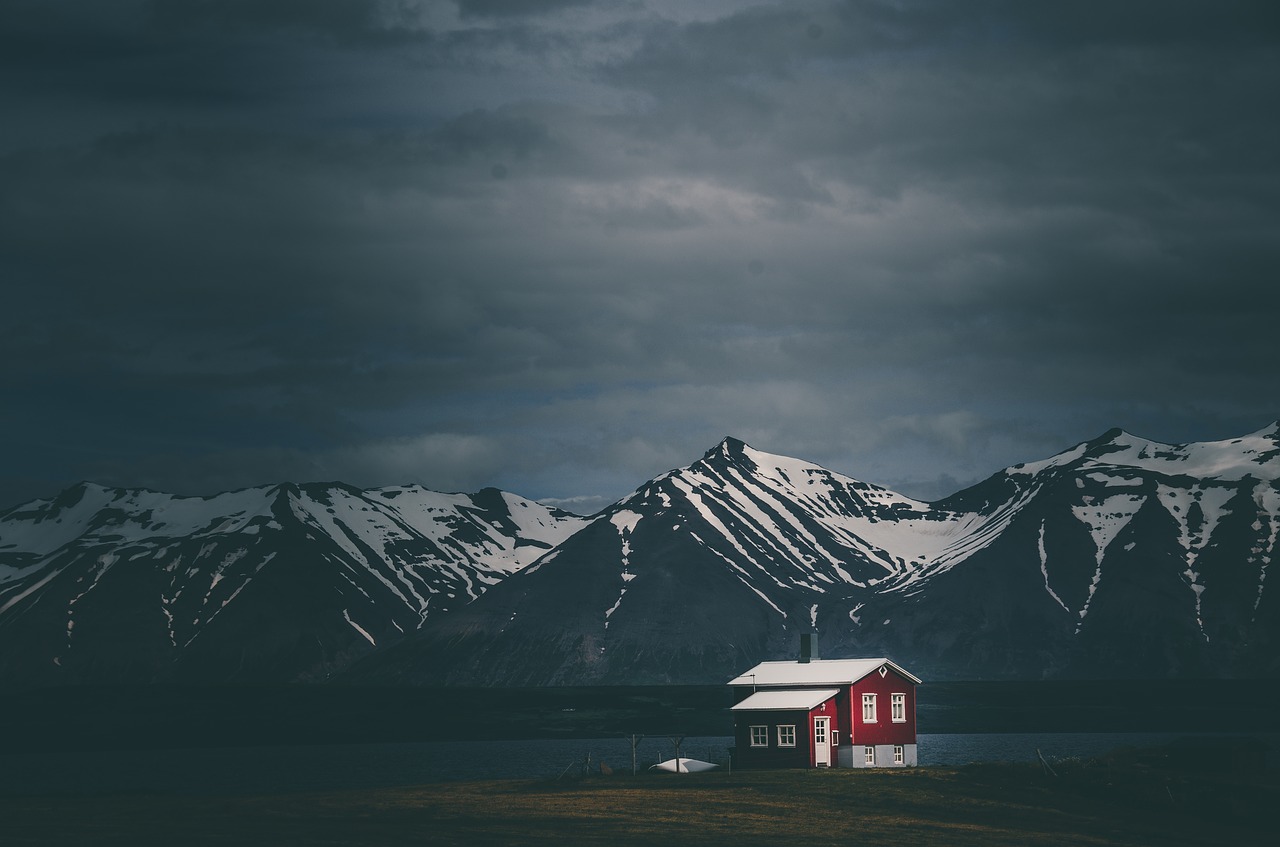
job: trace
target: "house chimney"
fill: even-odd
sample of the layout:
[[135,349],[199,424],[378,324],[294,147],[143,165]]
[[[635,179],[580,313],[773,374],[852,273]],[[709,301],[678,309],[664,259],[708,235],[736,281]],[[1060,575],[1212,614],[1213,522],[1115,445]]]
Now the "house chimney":
[[813,656],[812,639],[812,635],[808,633],[802,633],[800,636],[800,644],[799,663],[809,663]]

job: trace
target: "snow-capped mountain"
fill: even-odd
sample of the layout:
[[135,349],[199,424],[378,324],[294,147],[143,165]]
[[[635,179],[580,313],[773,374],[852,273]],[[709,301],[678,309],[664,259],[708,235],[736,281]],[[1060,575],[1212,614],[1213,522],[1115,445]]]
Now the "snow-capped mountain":
[[550,553],[468,606],[430,621],[418,634],[356,666],[352,679],[493,684],[707,682],[722,679],[759,660],[791,656],[798,631],[816,631],[826,655],[889,655],[931,678],[1087,676],[1262,675],[1280,674],[1280,612],[1266,582],[1280,521],[1280,428],[1274,425],[1242,439],[1183,445],[1158,444],[1115,430],[1039,463],[1014,466],[965,491],[930,505],[799,460],[767,454],[728,438],[691,466],[660,476],[608,509]]
[[360,655],[417,630],[425,620],[463,605],[563,541],[586,522],[583,518],[491,488],[475,494],[443,494],[414,486],[361,490],[339,484],[262,487],[201,498],[80,484],[51,500],[34,501],[0,514],[0,679],[37,683],[164,680],[277,681],[322,677]]
[[364,491],[341,485],[283,485],[198,498],[79,485],[58,496],[0,513],[0,680],[25,684],[96,681],[271,681],[320,679],[338,671],[354,682],[492,684],[718,682],[763,659],[789,658],[799,632],[816,632],[824,655],[889,655],[930,679],[1078,676],[1273,676],[1280,673],[1280,608],[1267,578],[1280,528],[1280,425],[1223,442],[1166,446],[1115,430],[1048,459],[1005,469],[979,484],[933,504],[917,501],[797,459],[764,453],[730,437],[688,467],[665,473],[591,519],[575,516],[489,488],[474,495],[442,494],[411,486]]

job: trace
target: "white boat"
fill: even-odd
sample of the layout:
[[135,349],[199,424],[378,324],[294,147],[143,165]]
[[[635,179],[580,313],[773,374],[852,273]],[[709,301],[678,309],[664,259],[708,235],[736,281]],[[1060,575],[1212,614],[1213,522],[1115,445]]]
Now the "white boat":
[[652,765],[649,769],[676,773],[696,773],[708,771],[718,768],[716,764],[694,759],[682,757],[678,759],[672,759]]

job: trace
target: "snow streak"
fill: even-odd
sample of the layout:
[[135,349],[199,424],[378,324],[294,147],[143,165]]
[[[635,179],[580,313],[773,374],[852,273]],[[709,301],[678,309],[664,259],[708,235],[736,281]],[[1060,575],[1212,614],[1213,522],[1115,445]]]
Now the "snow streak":
[[[1095,571],[1089,584],[1087,597],[1079,613],[1075,633],[1079,633],[1102,577],[1103,561],[1107,549],[1115,538],[1127,525],[1145,501],[1144,497],[1126,493],[1122,493],[1103,498],[1100,502],[1089,496],[1085,504],[1072,507],[1072,515],[1089,529],[1095,548]],[[1043,524],[1041,530],[1041,548],[1043,552]]]
[[352,619],[348,609],[343,609],[343,616],[347,623],[369,642],[372,646],[376,647],[376,641],[369,633]]
[[1045,522],[1041,521],[1038,536],[1038,549],[1040,561],[1040,568],[1044,582],[1045,589],[1064,611],[1070,613],[1070,610],[1055,591],[1051,587],[1049,583],[1049,577],[1047,569],[1047,556],[1044,543],[1045,535]]
[[[77,621],[111,570],[154,575],[159,585],[145,598],[163,622],[166,647],[179,651],[193,642],[224,611],[252,591],[256,577],[266,565],[282,558],[320,567],[339,592],[365,606],[380,604],[379,620],[386,616],[402,632],[420,627],[430,609],[449,609],[449,603],[431,602],[437,595],[469,600],[549,551],[587,523],[587,519],[501,492],[487,491],[479,495],[443,494],[412,486],[362,491],[345,486],[269,486],[201,498],[82,484],[51,500],[38,500],[3,513],[0,524],[0,619],[16,613],[27,603],[53,598],[65,608],[65,643],[68,649],[77,633]],[[362,606],[351,606],[356,618],[363,618]]]
[[[1256,613],[1263,597],[1267,569],[1274,553],[1280,522],[1280,491],[1261,484],[1255,488],[1254,497],[1259,517],[1251,527],[1259,534],[1259,542],[1251,549],[1250,563],[1257,562],[1259,567],[1257,591],[1253,606],[1254,617],[1250,621],[1256,620]],[[1266,524],[1264,534],[1263,520]]]
[[1158,496],[1162,504],[1177,523],[1179,530],[1179,543],[1185,552],[1186,570],[1182,573],[1194,595],[1196,619],[1202,636],[1208,643],[1209,637],[1204,628],[1202,613],[1202,596],[1206,587],[1199,582],[1201,574],[1197,569],[1197,562],[1200,554],[1210,541],[1213,532],[1225,511],[1225,505],[1235,492],[1229,488],[1197,486],[1187,489],[1176,488],[1160,482],[1157,487]]
[[621,539],[621,569],[620,577],[622,584],[619,595],[614,603],[604,614],[604,629],[608,629],[611,615],[618,609],[628,589],[628,584],[635,578],[635,574],[630,572],[630,556],[631,552],[630,539],[631,534],[642,518],[640,514],[626,510],[621,510],[610,516],[610,522],[616,527]]

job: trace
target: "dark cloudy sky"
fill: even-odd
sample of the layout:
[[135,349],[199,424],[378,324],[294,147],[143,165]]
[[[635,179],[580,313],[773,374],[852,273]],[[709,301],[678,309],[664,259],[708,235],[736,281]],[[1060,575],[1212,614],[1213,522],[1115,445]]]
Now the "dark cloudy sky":
[[1042,458],[1116,426],[1159,441],[1217,440],[1256,431],[1280,415],[1274,328],[1280,308],[1280,15],[1269,2],[1066,2],[883,0],[856,2],[269,0],[7,0],[0,9],[0,392],[0,508],[82,480],[197,494],[284,480],[342,480],[362,486],[415,482],[444,491],[493,485],[589,513],[663,471],[690,463],[726,434],[928,500],[1017,462]]

